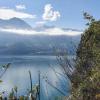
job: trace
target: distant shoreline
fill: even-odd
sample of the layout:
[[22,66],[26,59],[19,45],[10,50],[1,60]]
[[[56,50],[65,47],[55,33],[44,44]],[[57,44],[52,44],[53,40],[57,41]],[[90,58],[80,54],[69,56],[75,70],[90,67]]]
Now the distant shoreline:
[[[35,54],[33,55],[0,55],[0,57],[5,57],[9,56],[7,57],[12,56],[56,56],[58,55],[54,55],[52,54],[53,55],[47,54],[49,55],[43,54],[38,55],[40,54]],[[75,54],[71,55],[70,53],[68,56],[75,56]]]

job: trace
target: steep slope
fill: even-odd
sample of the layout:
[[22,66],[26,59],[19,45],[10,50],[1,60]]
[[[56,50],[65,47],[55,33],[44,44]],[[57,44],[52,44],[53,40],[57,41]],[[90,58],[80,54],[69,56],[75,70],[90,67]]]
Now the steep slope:
[[32,29],[32,27],[23,20],[18,18],[11,18],[13,19],[5,20],[0,19],[0,28],[11,28],[14,29],[12,28],[19,29]]
[[79,45],[79,47],[77,51],[77,60],[76,71],[73,75],[74,77],[72,91],[73,89],[72,96],[73,94],[72,100],[100,100],[100,21],[93,21],[92,23],[91,21],[89,28],[86,30],[81,39],[81,41]]

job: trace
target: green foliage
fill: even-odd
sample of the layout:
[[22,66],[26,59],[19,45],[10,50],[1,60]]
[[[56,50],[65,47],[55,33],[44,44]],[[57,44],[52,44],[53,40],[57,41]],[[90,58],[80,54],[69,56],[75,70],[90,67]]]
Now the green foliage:
[[24,97],[25,96],[20,96],[19,100],[25,100]]
[[0,83],[2,83],[2,80],[0,80]]
[[[85,18],[89,18],[89,20],[90,20],[88,29],[85,31],[81,38],[81,41],[78,48],[77,52],[77,56],[76,60],[77,64],[76,65],[76,69],[73,75],[72,92],[72,100],[95,100],[95,98],[96,94],[100,93],[100,21],[95,21],[94,22],[93,17],[89,16],[90,15],[85,14]],[[89,17],[86,17],[87,16]]]
[[12,100],[14,96],[14,90],[12,89],[11,93],[9,95],[9,100]]

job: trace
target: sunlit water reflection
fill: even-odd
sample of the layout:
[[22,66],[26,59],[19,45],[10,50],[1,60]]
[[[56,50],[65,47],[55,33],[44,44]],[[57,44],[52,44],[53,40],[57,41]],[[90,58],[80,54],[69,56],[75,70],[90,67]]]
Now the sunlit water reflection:
[[18,95],[26,95],[28,91],[26,90],[29,89],[30,89],[30,82],[29,75],[28,71],[30,70],[32,74],[33,84],[33,85],[38,84],[38,71],[42,72],[41,73],[41,100],[48,100],[48,98],[52,98],[53,99],[52,97],[61,96],[63,95],[49,84],[45,82],[45,78],[47,77],[51,84],[52,84],[61,90],[65,95],[69,95],[70,86],[70,82],[60,75],[59,74],[55,74],[54,70],[48,65],[51,65],[57,72],[62,73],[62,69],[61,68],[57,62],[56,57],[54,56],[3,56],[5,57],[0,57],[0,63],[1,65],[10,62],[12,63],[10,67],[3,77],[2,78],[3,82],[1,83],[0,84],[0,92],[5,91],[7,91],[8,94],[14,86],[17,86],[18,88]]

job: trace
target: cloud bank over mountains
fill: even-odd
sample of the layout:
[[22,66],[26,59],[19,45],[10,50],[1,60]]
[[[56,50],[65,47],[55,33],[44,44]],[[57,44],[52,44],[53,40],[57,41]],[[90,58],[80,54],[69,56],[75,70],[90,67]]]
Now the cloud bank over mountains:
[[0,20],[0,32],[8,32],[9,34],[9,32],[13,34],[28,35],[65,35],[74,36],[82,34],[82,31],[68,28],[62,28],[54,26],[49,26],[45,24],[40,24],[42,25],[38,24],[40,25],[37,24],[35,27],[31,27],[28,23],[21,19],[17,18],[11,18],[13,19],[5,20]]
[[[82,34],[82,31],[78,30],[65,28],[57,27],[54,25],[53,27],[53,22],[58,20],[61,16],[60,12],[56,10],[55,11],[51,4],[46,4],[44,7],[44,12],[42,16],[41,14],[41,20],[36,22],[33,28],[26,23],[23,19],[32,19],[37,18],[36,15],[34,15],[20,11],[21,10],[23,10],[27,8],[25,7],[27,6],[19,4],[21,5],[15,5],[16,9],[17,10],[3,7],[0,8],[0,16],[1,22],[0,22],[1,24],[0,25],[0,32],[7,32],[19,34],[24,35],[41,35],[39,34],[46,35],[65,35],[74,36]],[[51,26],[49,25],[48,24],[49,21],[51,24]],[[1,26],[5,26],[3,27],[1,27]]]
[[41,30],[37,30],[39,31],[32,29],[34,30],[20,29],[8,29],[0,28],[0,31],[3,32],[7,32],[19,34],[24,35],[65,35],[74,36],[82,34],[82,32],[80,31],[66,30],[66,31],[60,28],[58,28],[54,27],[56,28],[52,28]]
[[79,43],[80,39],[80,34],[83,32],[78,30],[66,28],[61,28],[54,26],[49,26],[45,24],[40,25],[35,27],[32,27],[23,20],[18,18],[11,18],[13,19],[6,20],[2,20],[0,19],[0,51],[0,55],[55,55],[54,53],[54,49],[53,47],[60,49],[60,48],[64,50],[64,49],[68,49],[70,54],[74,54],[74,52],[70,50],[72,50],[73,44],[70,43],[74,43],[76,46]]

